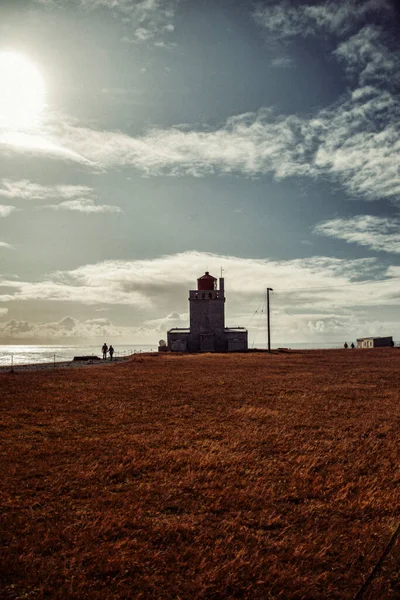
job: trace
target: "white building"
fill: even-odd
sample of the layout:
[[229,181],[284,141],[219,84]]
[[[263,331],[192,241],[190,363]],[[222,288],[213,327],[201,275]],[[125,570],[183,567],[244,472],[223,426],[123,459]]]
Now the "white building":
[[357,339],[357,348],[367,348],[386,347],[390,347],[394,346],[393,340],[391,336],[389,337],[366,337]]

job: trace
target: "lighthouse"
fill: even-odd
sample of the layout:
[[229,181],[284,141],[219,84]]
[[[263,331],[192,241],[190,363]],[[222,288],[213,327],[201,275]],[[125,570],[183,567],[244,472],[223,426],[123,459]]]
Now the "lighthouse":
[[189,291],[190,328],[175,328],[168,331],[168,349],[172,351],[191,352],[213,352],[242,351],[247,350],[247,330],[241,327],[229,328],[225,327],[225,299],[224,278],[219,278],[219,288],[216,279],[208,271],[197,279],[197,289]]
[[190,321],[190,338],[188,342],[188,350],[194,352],[202,351],[217,352],[224,352],[226,349],[225,338],[225,322],[224,305],[225,301],[224,290],[224,282],[222,277],[219,281],[219,289],[217,289],[217,279],[211,275],[206,271],[204,275],[197,280],[197,290],[190,290],[189,295]]

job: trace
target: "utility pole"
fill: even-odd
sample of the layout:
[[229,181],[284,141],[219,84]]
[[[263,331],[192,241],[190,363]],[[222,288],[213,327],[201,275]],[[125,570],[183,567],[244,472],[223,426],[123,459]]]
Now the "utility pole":
[[268,350],[269,354],[271,352],[270,333],[270,311],[269,296],[269,292],[274,290],[271,288],[267,287],[266,291],[267,309],[267,319],[268,339]]

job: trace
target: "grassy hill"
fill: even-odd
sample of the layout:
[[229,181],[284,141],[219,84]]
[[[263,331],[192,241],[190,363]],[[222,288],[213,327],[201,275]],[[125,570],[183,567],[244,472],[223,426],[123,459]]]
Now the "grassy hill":
[[[348,349],[271,354],[197,355],[137,355],[124,363],[78,369],[0,374],[0,441],[1,505],[0,596],[5,599],[231,599],[352,599],[380,557],[400,521],[399,465],[400,413],[400,349],[352,350]],[[400,598],[400,544],[397,539],[362,598],[372,599]]]

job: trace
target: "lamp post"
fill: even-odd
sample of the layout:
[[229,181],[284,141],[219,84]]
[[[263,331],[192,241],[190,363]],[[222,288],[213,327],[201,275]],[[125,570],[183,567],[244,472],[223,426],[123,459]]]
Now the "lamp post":
[[271,352],[270,333],[270,311],[269,296],[269,292],[274,290],[271,288],[267,287],[266,291],[267,309],[267,319],[268,339],[268,350],[269,354]]

